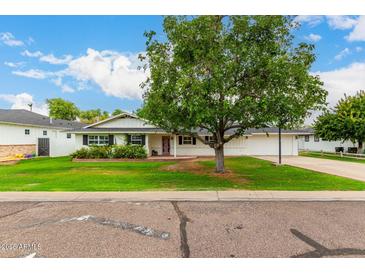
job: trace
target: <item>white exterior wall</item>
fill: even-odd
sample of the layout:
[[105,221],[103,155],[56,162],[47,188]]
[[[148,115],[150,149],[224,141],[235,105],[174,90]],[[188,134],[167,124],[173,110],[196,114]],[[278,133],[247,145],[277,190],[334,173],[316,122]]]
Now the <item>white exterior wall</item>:
[[[260,135],[246,136],[242,136],[238,138],[233,139],[229,142],[225,144],[224,148],[225,156],[255,155],[278,155],[278,134],[270,134],[268,138],[265,133],[265,135]],[[202,156],[214,156],[214,149],[210,148],[209,146],[204,144],[197,139],[196,141],[196,145],[179,145],[177,142],[177,156],[187,156],[191,155]],[[294,135],[282,135],[282,155],[298,155],[298,146],[297,141],[298,141]]]
[[350,142],[352,141],[344,141],[346,142],[338,141],[323,141],[320,137],[319,142],[315,142],[314,139],[314,135],[309,135],[309,142],[305,142],[305,137],[300,135],[298,144],[299,150],[317,151],[330,152],[335,152],[335,147],[344,147],[346,152],[348,147],[355,147],[358,145],[355,143]]
[[104,133],[86,133],[84,134],[73,134],[75,137],[75,150],[77,150],[83,147],[88,147],[83,145],[83,135],[87,135],[92,136],[90,135],[104,136],[113,135],[114,137],[114,144],[118,145],[122,145],[126,144],[126,134],[118,133],[117,134],[111,133],[110,134]]
[[145,121],[139,119],[133,118],[117,118],[104,123],[101,123],[103,124],[93,126],[93,128],[152,128],[155,126],[146,123]]
[[[65,156],[75,151],[75,135],[71,134],[71,138],[67,140],[67,133],[59,129],[41,127],[29,126],[26,125],[0,124],[0,145],[12,145],[31,144],[35,144],[37,148],[36,154],[38,151],[38,138],[49,138],[50,142],[50,156]],[[25,129],[30,129],[30,135],[25,135]],[[43,130],[47,130],[47,136],[43,135]]]

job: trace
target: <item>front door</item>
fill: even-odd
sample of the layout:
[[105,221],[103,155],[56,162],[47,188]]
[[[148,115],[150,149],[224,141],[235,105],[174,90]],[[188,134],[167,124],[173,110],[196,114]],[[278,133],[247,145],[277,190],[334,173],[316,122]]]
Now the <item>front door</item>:
[[165,155],[170,155],[170,137],[168,136],[162,136],[162,154]]
[[49,156],[50,153],[49,138],[38,138],[38,156]]

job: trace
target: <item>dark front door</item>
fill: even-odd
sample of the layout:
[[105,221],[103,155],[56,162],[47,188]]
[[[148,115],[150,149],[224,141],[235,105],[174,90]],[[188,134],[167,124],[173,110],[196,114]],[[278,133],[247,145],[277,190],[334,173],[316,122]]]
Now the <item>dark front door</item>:
[[38,156],[49,156],[50,152],[49,138],[38,138]]
[[170,137],[168,136],[162,136],[162,154],[165,155],[170,155]]

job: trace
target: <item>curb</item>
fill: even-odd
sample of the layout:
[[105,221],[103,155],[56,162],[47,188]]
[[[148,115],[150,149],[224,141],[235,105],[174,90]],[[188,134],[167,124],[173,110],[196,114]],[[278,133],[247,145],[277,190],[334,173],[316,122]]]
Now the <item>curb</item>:
[[147,192],[0,192],[0,202],[165,202],[169,201],[192,202],[247,202],[282,201],[309,202],[351,201],[358,202],[365,201],[365,191],[162,191],[151,191]]

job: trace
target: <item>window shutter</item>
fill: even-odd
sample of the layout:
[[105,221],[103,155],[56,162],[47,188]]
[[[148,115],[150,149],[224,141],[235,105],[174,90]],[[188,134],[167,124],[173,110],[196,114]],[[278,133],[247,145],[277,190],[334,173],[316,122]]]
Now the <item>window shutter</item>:
[[196,145],[196,138],[194,136],[192,141],[193,143],[193,145]]
[[141,136],[142,140],[142,144],[144,147],[145,143],[145,135],[143,135]]
[[88,145],[88,135],[83,135],[83,145]]
[[131,142],[131,135],[127,134],[127,144],[130,144]]
[[182,143],[183,136],[178,136],[179,138],[179,145],[182,145],[183,141]]
[[114,135],[109,135],[109,145],[114,145]]

